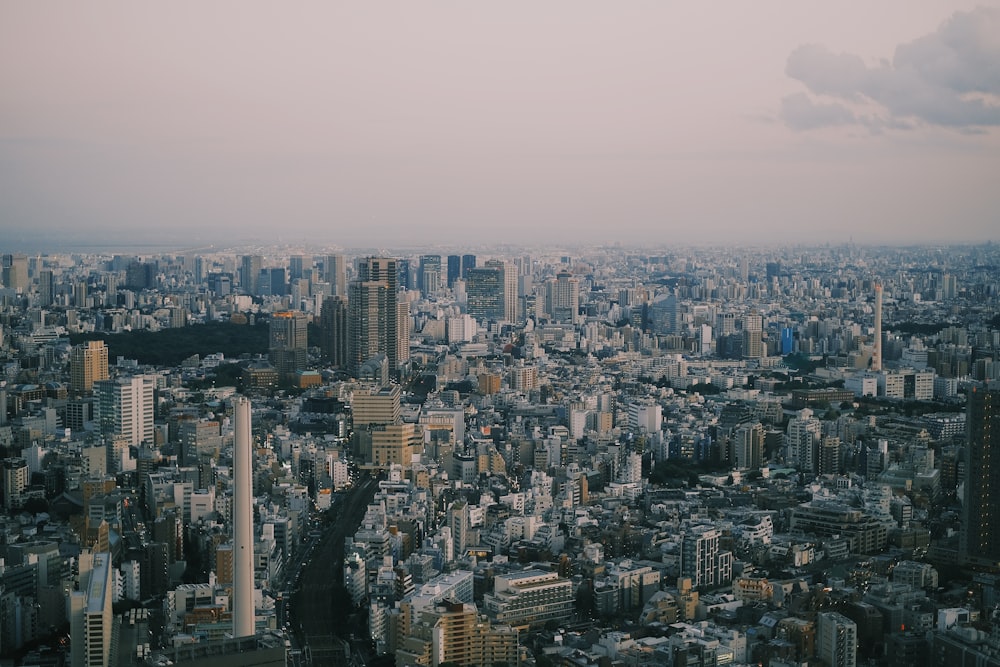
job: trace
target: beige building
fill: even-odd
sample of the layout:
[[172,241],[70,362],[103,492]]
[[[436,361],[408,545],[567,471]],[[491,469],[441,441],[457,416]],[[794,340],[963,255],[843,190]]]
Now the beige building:
[[448,599],[439,603],[431,610],[422,612],[420,620],[405,629],[396,650],[396,665],[424,665],[432,667],[448,662],[471,666],[503,664],[513,666],[518,665],[518,633],[516,629],[503,625],[495,626],[485,617],[479,615],[474,604]]
[[422,442],[422,436],[417,425],[410,423],[388,424],[375,427],[372,433],[372,463],[378,467],[387,467],[391,464],[398,464],[408,469],[411,465],[414,455],[420,453]]
[[103,341],[90,341],[72,347],[70,358],[70,389],[75,396],[92,392],[95,381],[108,380],[108,349]]

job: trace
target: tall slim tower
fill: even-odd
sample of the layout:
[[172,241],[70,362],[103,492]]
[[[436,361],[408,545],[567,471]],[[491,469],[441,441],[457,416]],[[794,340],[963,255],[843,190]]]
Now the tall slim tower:
[[959,553],[960,559],[965,563],[986,567],[995,572],[1000,570],[1000,512],[996,510],[1000,497],[1000,389],[979,386],[970,388],[967,398],[967,441],[964,452],[965,473]]
[[330,291],[331,295],[345,297],[347,296],[347,284],[346,259],[344,255],[338,254],[327,256],[324,263],[324,268],[327,282],[330,284]]
[[882,370],[882,302],[883,297],[882,292],[882,285],[878,283],[875,286],[874,340],[874,348],[871,367],[873,371],[878,372]]
[[236,638],[255,635],[254,579],[252,499],[251,408],[249,398],[239,397],[234,400],[235,427],[234,448],[234,484],[233,531],[234,544],[233,567],[233,634]]

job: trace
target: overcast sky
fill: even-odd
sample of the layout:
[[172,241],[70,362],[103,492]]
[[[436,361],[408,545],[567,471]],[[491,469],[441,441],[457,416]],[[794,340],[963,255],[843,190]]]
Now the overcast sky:
[[16,249],[44,233],[60,240],[169,241],[182,246],[245,239],[367,246],[437,241],[444,244],[575,241],[662,244],[1000,241],[1000,3],[947,0],[732,1],[505,0],[489,2],[5,2],[0,5],[0,247]]

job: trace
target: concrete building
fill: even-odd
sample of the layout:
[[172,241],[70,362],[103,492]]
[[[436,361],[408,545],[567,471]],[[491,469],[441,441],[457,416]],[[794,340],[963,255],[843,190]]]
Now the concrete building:
[[571,581],[559,577],[557,573],[538,570],[527,570],[520,572],[496,576],[494,592],[485,596],[483,606],[490,619],[497,623],[509,625],[521,629],[542,627],[547,622],[553,620],[559,622],[565,621],[572,617],[574,606],[574,600]]

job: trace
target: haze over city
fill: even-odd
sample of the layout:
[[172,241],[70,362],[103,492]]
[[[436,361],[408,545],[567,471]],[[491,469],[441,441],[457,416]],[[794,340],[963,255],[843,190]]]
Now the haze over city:
[[558,2],[450,3],[177,3],[155,6],[118,2],[5,4],[0,13],[0,246],[9,251],[40,251],[47,244],[168,243],[186,246],[254,239],[361,246],[429,242],[461,244],[573,242],[670,244],[862,242],[939,243],[997,241],[1000,161],[1000,3],[958,1],[789,3],[768,1],[749,3]]

